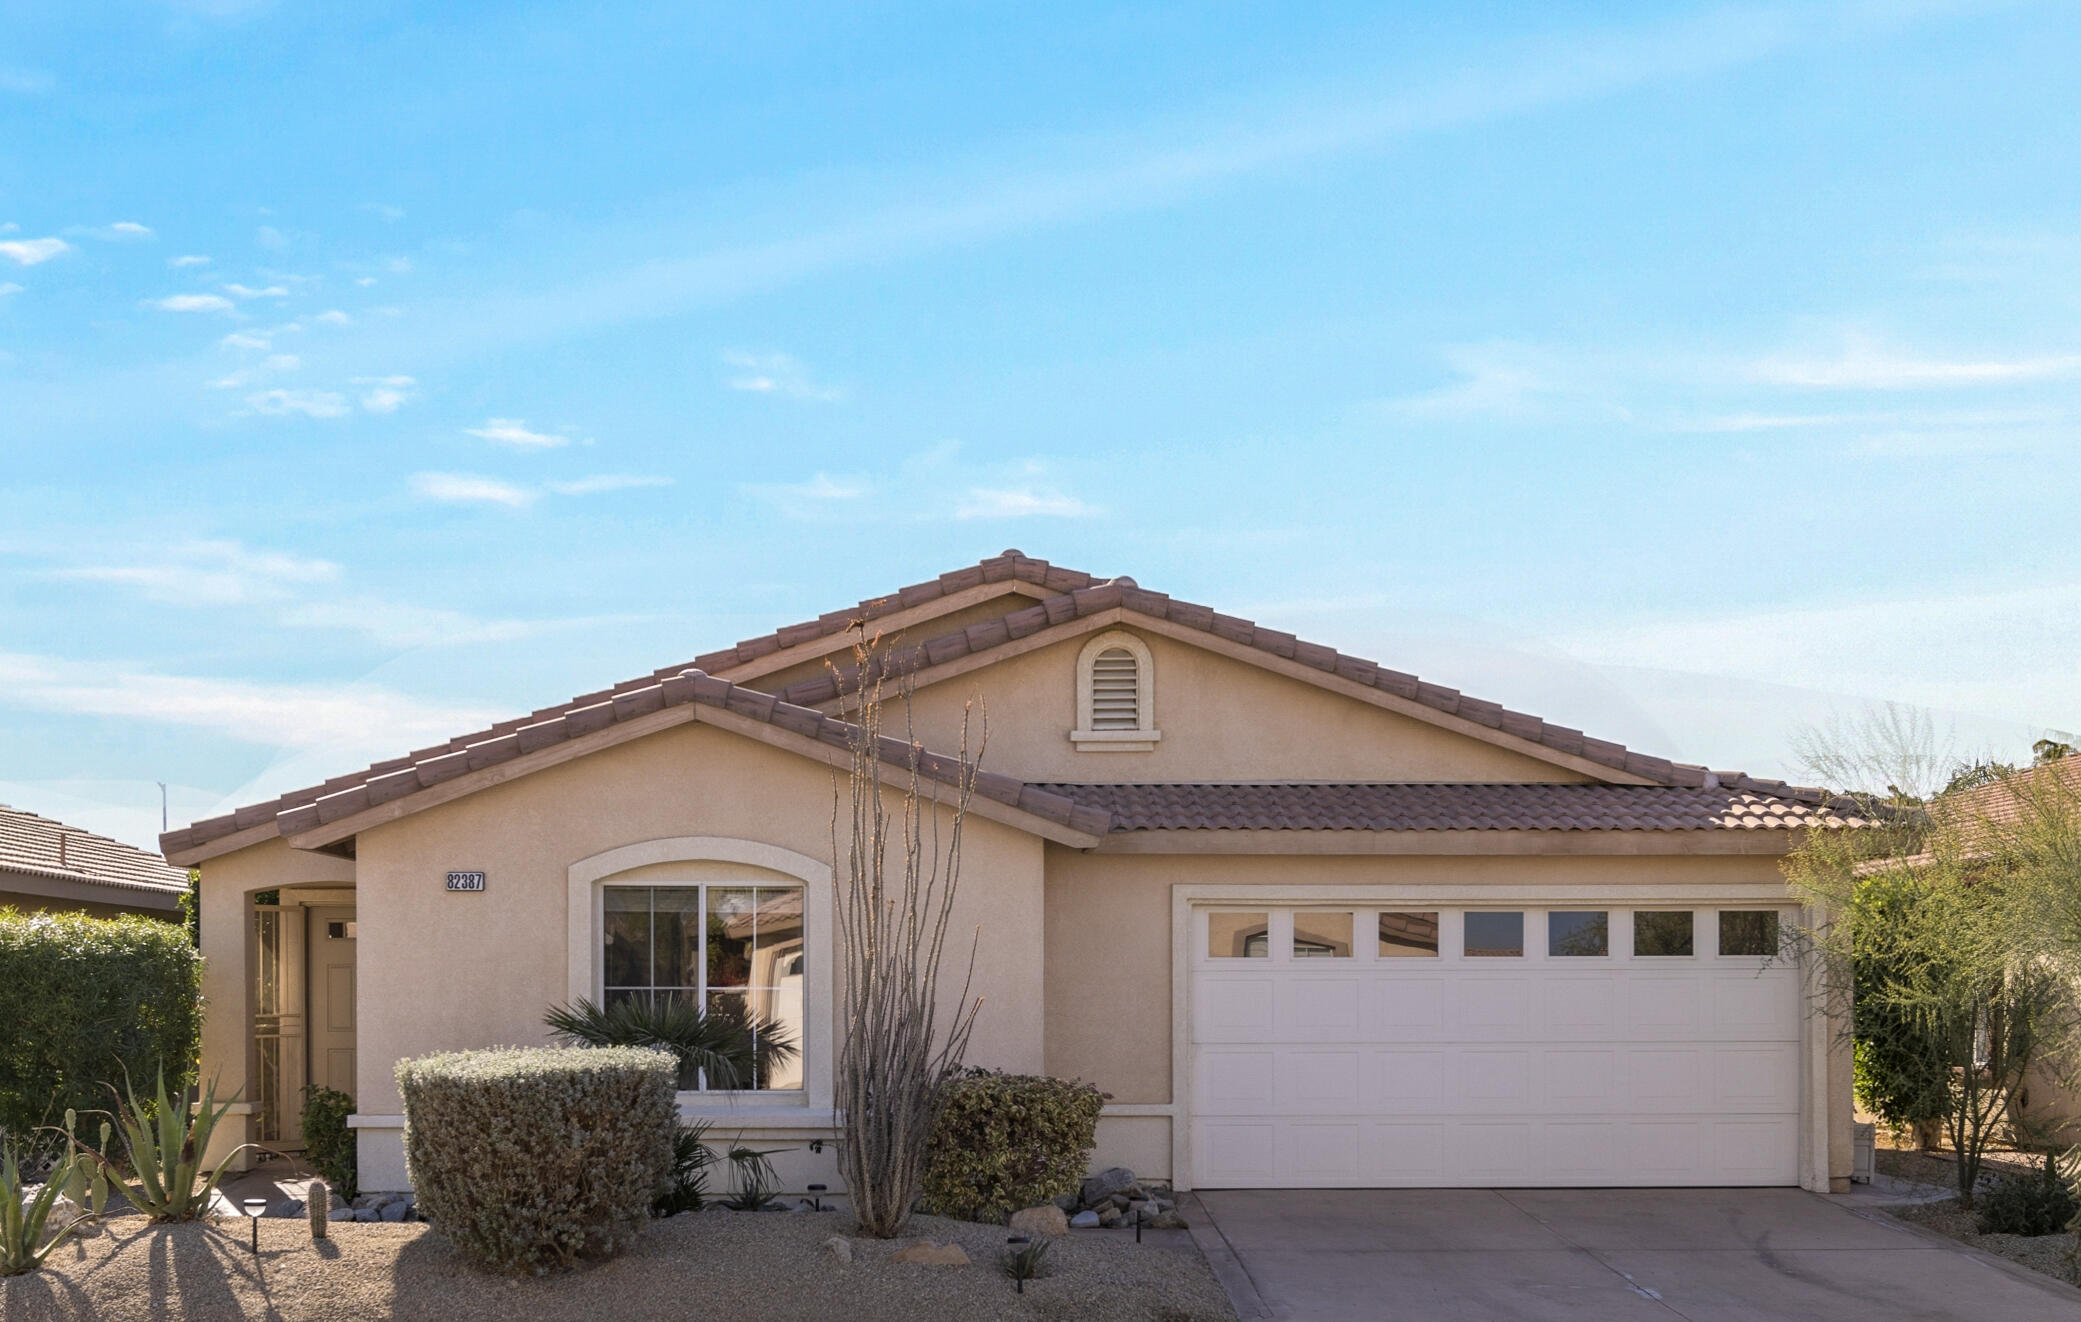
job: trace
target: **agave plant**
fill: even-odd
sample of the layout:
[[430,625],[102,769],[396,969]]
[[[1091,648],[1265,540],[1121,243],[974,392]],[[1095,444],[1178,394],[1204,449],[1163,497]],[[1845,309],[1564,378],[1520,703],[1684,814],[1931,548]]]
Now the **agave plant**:
[[656,998],[632,997],[602,1007],[587,999],[553,1008],[545,1016],[545,1023],[555,1037],[572,1045],[652,1047],[672,1052],[680,1062],[680,1088],[697,1088],[704,1073],[710,1088],[730,1089],[755,1086],[773,1066],[793,1058],[797,1049],[791,1035],[777,1020],[753,1015],[726,1003],[705,1012],[693,999],[662,994]]
[[[94,1162],[102,1173],[112,1179],[131,1204],[155,1222],[190,1221],[207,1214],[218,1182],[230,1167],[228,1158],[205,1176],[200,1167],[216,1127],[231,1106],[217,1101],[213,1083],[191,1114],[180,1098],[169,1098],[162,1069],[150,1106],[143,1105],[127,1084],[116,1117],[126,1150],[126,1161],[120,1165],[105,1152],[79,1147],[75,1152]],[[231,1156],[252,1145],[241,1145]]]
[[77,1157],[70,1153],[61,1158],[35,1194],[27,1194],[13,1144],[0,1148],[0,1276],[17,1275],[38,1269],[52,1252],[90,1218],[79,1214],[52,1230],[49,1220]]

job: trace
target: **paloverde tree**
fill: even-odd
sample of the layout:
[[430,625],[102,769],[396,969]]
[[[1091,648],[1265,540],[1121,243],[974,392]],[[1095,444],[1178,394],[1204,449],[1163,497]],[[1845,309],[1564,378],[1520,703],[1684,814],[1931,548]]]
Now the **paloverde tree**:
[[1860,804],[1861,829],[1811,833],[1788,857],[1784,867],[1792,889],[1829,919],[1809,934],[1831,995],[1853,994],[1861,1094],[1885,1119],[1939,1128],[1957,1155],[1959,1199],[1970,1207],[1985,1151],[2008,1127],[2012,1102],[2034,1063],[2062,1059],[2072,1030],[2070,979],[2024,940],[2025,917],[2041,888],[2017,863],[2017,851],[2001,847],[1986,801],[2016,783],[2018,772],[1958,776],[1956,764],[1936,755],[1927,728],[1894,709],[1863,724],[1861,749],[1808,739],[1807,760]]

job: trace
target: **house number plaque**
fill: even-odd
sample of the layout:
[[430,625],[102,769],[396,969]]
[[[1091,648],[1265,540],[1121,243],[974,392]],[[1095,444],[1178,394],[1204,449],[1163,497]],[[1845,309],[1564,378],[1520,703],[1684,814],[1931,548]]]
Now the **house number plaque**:
[[449,871],[446,875],[446,890],[452,892],[483,892],[486,888],[486,874],[481,871]]

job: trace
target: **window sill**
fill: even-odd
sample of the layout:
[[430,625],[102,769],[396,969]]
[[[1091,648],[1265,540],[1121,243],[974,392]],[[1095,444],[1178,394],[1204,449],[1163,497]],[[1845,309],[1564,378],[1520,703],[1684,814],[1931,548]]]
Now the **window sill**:
[[734,1100],[727,1094],[681,1092],[678,1096],[678,1110],[681,1121],[698,1121],[760,1129],[828,1130],[835,1126],[835,1111],[830,1107],[810,1107],[804,1099],[797,1102]]
[[1071,731],[1070,737],[1078,752],[1152,752],[1161,737],[1160,731],[1089,731]]

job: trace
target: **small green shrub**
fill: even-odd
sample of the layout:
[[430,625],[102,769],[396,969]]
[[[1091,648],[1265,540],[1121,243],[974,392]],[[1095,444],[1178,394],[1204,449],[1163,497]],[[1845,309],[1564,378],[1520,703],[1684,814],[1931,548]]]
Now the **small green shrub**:
[[201,959],[181,925],[135,916],[101,918],[65,913],[24,913],[0,908],[0,1074],[0,1129],[23,1141],[36,1126],[55,1125],[67,1109],[84,1112],[107,1105],[106,1082],[127,1077],[146,1080],[163,1071],[176,1095],[194,1082],[201,1023],[200,988]]
[[1078,1189],[1095,1139],[1095,1126],[1107,1095],[1093,1085],[1048,1077],[972,1069],[944,1084],[941,1112],[930,1141],[923,1188],[928,1206],[941,1214],[1002,1224],[1011,1213]]
[[2042,1170],[2028,1174],[2004,1174],[1993,1179],[1975,1200],[1976,1227],[1979,1232],[2032,1236],[2055,1234],[2067,1229],[2081,1211],[2071,1190],[2059,1176],[2054,1159],[2047,1157]]
[[404,1101],[407,1168],[421,1209],[465,1258],[491,1270],[520,1273],[572,1268],[581,1257],[608,1257],[626,1248],[650,1217],[654,1200],[671,1185],[674,1164],[676,1059],[668,1053],[635,1048],[504,1048],[431,1055],[399,1062],[395,1072]]
[[341,1091],[316,1085],[306,1085],[301,1118],[307,1158],[314,1169],[347,1201],[358,1196],[358,1154],[356,1138],[346,1121],[355,1112],[353,1099]]
[[674,1157],[667,1188],[653,1201],[652,1216],[668,1217],[684,1212],[696,1212],[702,1209],[706,1196],[708,1175],[717,1158],[705,1142],[710,1126],[704,1121],[678,1127],[674,1136]]

